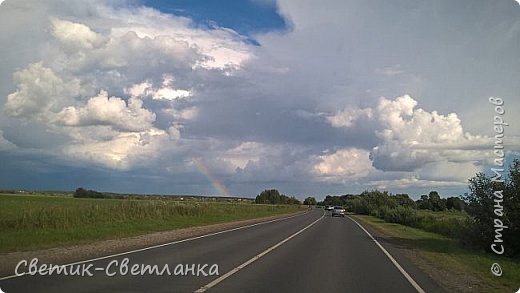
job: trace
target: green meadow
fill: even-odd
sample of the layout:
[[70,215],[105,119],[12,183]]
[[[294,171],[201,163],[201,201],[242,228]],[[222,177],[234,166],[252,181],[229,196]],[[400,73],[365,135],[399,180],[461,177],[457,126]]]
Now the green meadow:
[[299,205],[264,205],[248,203],[230,202],[188,201],[184,202],[170,199],[104,199],[76,198],[64,196],[28,195],[18,195],[0,194],[0,252],[7,252],[38,249],[75,244],[87,243],[92,241],[112,239],[181,228],[257,218],[294,212],[304,209]]

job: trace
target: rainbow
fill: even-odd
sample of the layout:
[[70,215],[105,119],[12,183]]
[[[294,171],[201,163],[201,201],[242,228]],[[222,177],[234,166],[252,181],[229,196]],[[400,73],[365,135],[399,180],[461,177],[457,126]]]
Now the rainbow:
[[212,185],[215,189],[220,195],[229,196],[230,196],[230,192],[229,191],[223,183],[213,174],[202,160],[197,158],[192,158],[192,160],[196,168],[204,175],[208,178]]

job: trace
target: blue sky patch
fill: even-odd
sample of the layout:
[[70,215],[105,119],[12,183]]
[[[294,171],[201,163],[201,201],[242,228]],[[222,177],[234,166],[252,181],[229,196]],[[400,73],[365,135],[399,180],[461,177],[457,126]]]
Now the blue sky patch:
[[252,34],[276,30],[282,30],[286,28],[286,22],[277,12],[276,6],[274,2],[266,1],[238,0],[177,0],[173,1],[161,0],[143,0],[143,4],[156,9],[162,12],[192,18],[197,25],[212,27],[215,23],[218,26],[232,29],[239,33],[248,37],[253,41]]

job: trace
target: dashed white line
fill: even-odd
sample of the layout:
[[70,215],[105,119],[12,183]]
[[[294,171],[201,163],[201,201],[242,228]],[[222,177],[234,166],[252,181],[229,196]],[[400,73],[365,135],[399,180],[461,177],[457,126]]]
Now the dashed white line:
[[298,235],[322,219],[324,218],[325,212],[322,216],[310,224],[293,234],[257,255],[248,260],[240,265],[234,268],[225,274],[216,279],[204,286],[195,291],[197,293],[204,292],[220,283],[231,276],[250,264],[264,256]]

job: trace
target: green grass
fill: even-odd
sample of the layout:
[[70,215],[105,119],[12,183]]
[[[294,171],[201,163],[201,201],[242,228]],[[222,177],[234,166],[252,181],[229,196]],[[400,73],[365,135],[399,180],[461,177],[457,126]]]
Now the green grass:
[[417,212],[420,214],[425,215],[429,215],[435,218],[436,219],[443,219],[447,218],[449,219],[453,218],[460,219],[464,219],[467,215],[465,212],[454,210],[439,211],[423,210],[418,209]]
[[299,211],[303,207],[295,205],[262,205],[247,203],[209,202],[186,202],[156,199],[151,200],[83,199],[61,196],[25,195],[12,195],[0,194],[0,252],[6,252],[39,249],[109,239],[138,235],[152,232],[256,218]]
[[[491,254],[464,248],[455,240],[441,235],[402,225],[393,223],[388,223],[381,219],[372,216],[356,215],[354,217],[368,224],[384,234],[390,236],[404,246],[412,248],[421,256],[430,262],[435,266],[449,272],[469,274],[481,280],[479,288],[475,288],[475,292],[516,292],[520,286],[520,262],[509,258],[501,257]],[[503,270],[503,275],[500,277],[493,276],[490,271],[491,264],[496,263],[500,264]],[[442,217],[441,212],[434,216]]]

